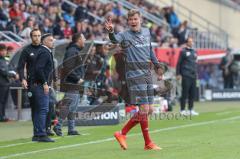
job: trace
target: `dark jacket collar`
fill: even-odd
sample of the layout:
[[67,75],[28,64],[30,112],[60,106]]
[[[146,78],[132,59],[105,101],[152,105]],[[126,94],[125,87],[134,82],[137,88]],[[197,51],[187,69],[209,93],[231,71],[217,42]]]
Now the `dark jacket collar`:
[[83,49],[82,48],[78,46],[78,45],[74,43],[75,44],[72,44],[68,47],[71,48],[73,47],[78,49],[79,51]]
[[33,48],[37,48],[41,45],[36,45],[30,44]]

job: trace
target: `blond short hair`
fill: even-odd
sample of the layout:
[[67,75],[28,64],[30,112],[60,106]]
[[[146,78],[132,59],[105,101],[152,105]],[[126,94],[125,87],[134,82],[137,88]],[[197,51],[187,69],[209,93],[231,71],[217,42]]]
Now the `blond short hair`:
[[127,15],[128,17],[129,18],[135,15],[135,14],[139,14],[137,15],[141,16],[141,14],[139,10],[135,9],[131,9],[128,13]]

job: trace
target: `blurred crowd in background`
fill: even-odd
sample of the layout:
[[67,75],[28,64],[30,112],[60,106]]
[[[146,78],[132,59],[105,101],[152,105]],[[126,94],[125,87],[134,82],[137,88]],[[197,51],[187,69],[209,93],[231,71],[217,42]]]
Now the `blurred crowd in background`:
[[[72,0],[73,3],[77,5],[77,8],[72,7],[67,3],[60,0],[0,0],[0,30],[9,30],[27,40],[30,40],[29,33],[33,28],[40,28],[43,34],[46,33],[53,33],[56,39],[61,39],[65,38],[70,39],[74,32],[82,32],[85,36],[87,40],[106,40],[107,36],[101,21],[88,14],[91,13],[99,17],[107,18],[110,16],[115,24],[115,31],[118,32],[122,31],[126,26],[126,10],[118,3],[108,2],[110,3],[102,3],[96,0]],[[128,0],[132,3],[161,19],[170,25],[171,32],[168,31],[165,25],[159,26],[143,18],[143,22],[146,27],[150,28],[153,37],[152,41],[156,42],[163,47],[174,47],[181,46],[185,41],[189,33],[190,26],[189,26],[187,21],[180,21],[172,6],[167,6],[163,8],[160,8],[145,1],[135,0]]]

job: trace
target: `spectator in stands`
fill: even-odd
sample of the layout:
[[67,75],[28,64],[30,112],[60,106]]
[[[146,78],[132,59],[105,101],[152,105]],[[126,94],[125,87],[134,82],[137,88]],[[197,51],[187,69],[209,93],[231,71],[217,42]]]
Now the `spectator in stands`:
[[6,60],[9,61],[10,61],[11,56],[14,54],[14,48],[12,46],[8,46],[7,49],[7,53],[5,57]]
[[152,41],[157,42],[161,47],[162,42],[163,44],[163,39],[167,37],[168,36],[166,32],[162,26],[155,26],[154,28],[154,23],[152,28],[153,30],[152,29],[151,33],[153,36],[154,40]]
[[24,29],[20,34],[21,38],[22,37],[29,42],[31,42],[31,38],[30,33],[34,28],[34,21],[32,19],[28,19],[26,22],[26,25]]
[[19,17],[23,18],[23,14],[19,7],[19,3],[13,3],[13,4],[9,12],[10,18],[13,20]]
[[4,0],[3,2],[3,6],[2,6],[5,14],[9,17],[7,18],[10,19],[9,10],[10,12],[10,2],[8,0]]
[[88,11],[92,11],[95,10],[95,6],[96,0],[91,0],[93,1],[89,1],[87,4],[87,8],[90,10]]
[[2,29],[1,28],[0,29],[1,30],[3,30],[3,27],[4,29],[8,21],[8,15],[4,10],[3,5],[3,1],[0,1],[0,26],[1,27],[2,25]]
[[116,3],[113,9],[112,8],[112,13],[113,11],[114,15],[118,17],[119,16],[123,16],[123,14],[122,5],[120,3]]
[[[106,100],[107,103],[110,103],[118,100],[117,95],[118,97],[118,93],[117,89],[114,88],[112,78],[115,76],[111,76],[110,71],[110,58],[109,49],[107,45],[96,45],[96,54],[100,59],[99,58],[100,62],[98,68],[98,74],[96,77],[95,82],[97,85],[98,91],[97,95],[101,98],[105,97],[104,101]],[[99,100],[98,98],[98,102],[100,102]]]
[[164,15],[164,16],[168,24],[170,24],[171,19],[170,16],[170,11],[171,13],[169,6],[163,8],[164,12],[163,11]]
[[[102,63],[101,62],[101,57],[98,55],[96,55],[96,49],[98,46],[97,44],[94,49],[91,52],[88,58],[86,66],[87,66],[86,70],[85,71],[85,75],[84,77],[85,83],[87,82],[90,83],[89,81],[95,81],[96,77],[100,74],[100,70],[99,72]],[[92,85],[90,84],[86,84],[87,85]]]
[[57,23],[59,24],[55,25],[54,29],[53,27],[53,32],[54,38],[59,39],[63,39],[64,37],[64,31],[66,27],[66,23],[64,19],[62,19]]
[[27,7],[27,11],[29,14],[30,15],[34,17],[37,17],[38,16],[38,12],[36,11],[38,11],[38,7],[35,5],[31,5]]
[[10,21],[10,14],[9,16],[10,6],[10,2],[6,0],[2,1],[2,6],[3,12],[6,14],[4,15],[8,15],[7,16]]
[[116,17],[115,21],[116,25],[115,29],[114,27],[115,31],[116,32],[120,32],[124,30],[124,24],[126,23],[123,17],[124,16],[120,16]]
[[94,10],[99,13],[102,8],[102,3],[98,1],[96,1],[94,6]]
[[76,21],[76,25],[72,28],[73,32],[73,33],[77,33],[82,31],[82,22],[80,21]]
[[106,79],[107,79],[106,74],[107,69],[109,69],[108,60],[109,57],[106,55],[108,55],[108,51],[106,47],[103,45],[97,45],[96,48],[96,54],[100,59],[100,66],[99,73],[95,80],[96,80],[97,86],[99,89],[103,89],[105,87]]
[[86,38],[87,39],[89,39],[91,36],[91,28],[90,30],[91,27],[88,22],[90,21],[87,20],[85,20],[81,22],[81,31]]
[[114,16],[114,13],[112,12],[114,5],[114,3],[107,3],[104,8],[104,15],[106,15],[110,13],[112,13]]
[[128,89],[125,77],[125,61],[124,52],[119,46],[118,50],[119,48],[118,52],[117,52],[111,57],[110,62],[110,68],[113,80],[116,80],[115,83],[117,85],[116,87],[118,91],[121,98],[120,100],[124,100],[126,104],[127,103],[130,103],[130,98],[128,93]]
[[75,21],[80,21],[84,20],[88,18],[88,14],[87,1],[84,0],[82,1],[79,3],[78,2],[78,6],[76,10],[74,15],[75,19]]
[[187,37],[188,39],[189,33],[188,22],[185,20],[179,27],[177,34],[178,44],[180,46],[186,43]]
[[[71,6],[66,3],[59,0],[43,1],[31,0],[33,1],[21,1],[23,0],[14,2],[14,5],[12,1],[4,1],[4,4],[11,4],[11,6],[15,6],[20,9],[21,15],[25,18],[21,18],[24,24],[26,18],[30,16],[35,18],[35,23],[34,28],[39,27],[43,33],[53,33],[53,27],[55,28],[61,18],[65,18],[63,19],[70,24],[73,33],[81,32],[85,35],[86,39],[97,39],[101,40],[106,39],[107,36],[101,26],[101,22],[88,14],[91,13],[97,16],[102,17],[106,17],[111,15],[113,20],[116,24],[115,31],[118,32],[122,31],[125,27],[126,19],[123,14],[122,6],[118,3],[102,3],[96,0],[89,1],[85,0],[71,1],[78,5],[77,9],[75,11]],[[148,12],[155,15],[160,18],[163,14],[159,11],[159,8],[143,0],[130,0],[128,1],[142,8]],[[166,35],[162,35],[166,30],[163,25],[156,30],[152,31],[152,35],[156,35],[154,38],[160,45]],[[17,21],[12,21],[7,28],[4,24],[0,24],[0,28],[12,31],[17,34],[21,32],[24,28],[19,31],[19,26],[16,25]],[[148,27],[151,27],[152,23],[145,19],[143,19],[143,23],[148,25]],[[71,30],[67,29],[67,35],[59,37],[61,38],[70,37],[70,31]],[[9,11],[7,10],[9,9],[4,7],[4,12],[8,14],[10,13],[10,10],[15,10],[11,7]],[[171,20],[170,8],[168,6],[169,14],[169,24]],[[64,12],[61,12],[60,5]],[[172,19],[176,19],[176,16],[173,17]]]
[[172,46],[170,47],[174,48],[176,45],[175,46],[176,41],[175,37],[174,39],[172,35],[168,35],[164,36],[161,40],[161,47],[164,48],[169,48],[172,43]]
[[22,16],[24,23],[30,15],[30,13],[28,13],[26,9],[26,5],[23,3],[19,4],[20,13],[21,12],[22,12]]
[[40,29],[43,34],[48,33],[52,33],[53,31],[52,22],[49,18],[45,18],[43,24],[44,25],[40,25]]
[[97,40],[101,40],[103,36],[102,29],[103,31],[103,27],[102,24],[95,24],[94,26],[93,24],[92,31],[93,36],[94,35],[93,39]]
[[164,17],[160,11],[160,9],[156,6],[152,6],[154,7],[150,8],[149,13],[150,13],[163,20],[164,18]]
[[38,15],[37,13],[36,18],[37,23],[38,23],[42,22],[45,18],[45,14],[44,16],[45,12],[44,9],[42,5],[38,5],[37,10]]
[[[178,47],[177,42],[178,44],[178,40],[172,36],[170,36],[169,43],[169,47],[175,49],[173,48],[177,48]],[[174,52],[173,50],[172,55],[176,53]],[[173,60],[172,58],[171,60]]]
[[23,24],[23,19],[22,21],[21,17],[15,17],[17,18],[13,20],[8,24],[7,29],[7,30],[11,31],[16,34],[18,35],[22,32],[24,27]]
[[[98,15],[99,9],[98,11],[96,7],[99,7],[95,5],[97,4],[97,1],[95,0],[91,0],[93,1],[88,1],[87,6],[88,12],[90,12],[94,14],[94,15]],[[87,18],[91,24],[96,23],[97,22],[95,18],[91,16],[88,15]],[[101,4],[103,3],[100,3],[100,6],[103,6]]]
[[67,39],[71,39],[72,35],[73,34],[72,29],[69,22],[68,23],[67,21],[66,26],[64,30],[64,38]]
[[177,32],[177,30],[180,24],[180,21],[177,15],[174,10],[173,6],[172,5],[171,7],[167,8],[166,12],[165,17],[170,26],[172,30],[173,35],[175,36]]
[[51,3],[47,8],[47,14],[46,12],[45,17],[48,17],[52,22],[56,22],[59,21],[61,15],[61,11],[58,7],[56,3]]
[[74,27],[75,25],[74,16],[73,18],[73,13],[74,13],[72,8],[68,8],[70,9],[68,10],[62,14],[63,19],[68,23],[70,24],[70,27]]

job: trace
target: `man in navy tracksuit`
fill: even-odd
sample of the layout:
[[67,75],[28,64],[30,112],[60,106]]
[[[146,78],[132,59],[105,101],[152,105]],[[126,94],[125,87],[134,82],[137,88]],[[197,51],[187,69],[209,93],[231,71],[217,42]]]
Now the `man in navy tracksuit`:
[[35,75],[33,92],[34,96],[35,111],[34,114],[34,136],[36,137],[36,141],[41,142],[54,142],[54,140],[53,140],[47,136],[46,129],[46,122],[47,114],[49,110],[49,87],[51,84],[53,77],[54,68],[53,55],[51,50],[53,47],[54,37],[50,34],[46,34],[41,37],[42,44],[35,62]]
[[[30,35],[32,43],[24,47],[24,48],[21,53],[18,64],[18,68],[17,68],[19,75],[20,80],[24,89],[27,89],[29,93],[29,101],[31,109],[32,120],[33,122],[34,116],[34,112],[35,108],[34,103],[34,99],[33,97],[34,95],[32,91],[33,86],[35,77],[35,67],[34,67],[36,59],[38,55],[39,51],[41,47],[41,31],[38,29],[33,29],[30,33]],[[50,117],[52,114],[53,113],[49,112],[47,118],[47,125],[46,130],[47,128],[47,134],[50,136],[54,135],[51,130],[50,128],[51,126],[51,121]],[[54,108],[50,105],[49,109],[51,110]],[[33,135],[33,140],[34,142],[35,138]],[[26,78],[25,75],[25,70],[26,72]]]
[[[23,88],[28,90],[29,94],[29,104],[31,109],[32,121],[34,120],[34,113],[35,109],[33,96],[32,91],[34,79],[35,73],[34,75],[35,70],[35,66],[34,68],[36,58],[39,50],[41,47],[40,42],[41,44],[41,31],[38,29],[33,29],[30,33],[30,38],[31,36],[32,43],[24,47],[21,53],[19,60],[17,69],[19,74],[19,77]],[[32,139],[34,141],[37,139],[35,138],[37,137],[33,136]],[[26,77],[25,74],[25,70],[26,72]],[[33,124],[34,126],[34,121]]]
[[[194,105],[194,101],[196,89],[197,71],[197,55],[194,49],[192,48],[193,44],[193,40],[190,36],[187,40],[186,47],[181,50],[177,66],[176,75],[177,73],[177,78],[178,80],[182,78],[182,89],[181,104],[180,102],[181,108],[181,114],[184,115],[199,115],[199,113],[195,112],[193,109]],[[188,110],[185,110],[186,101],[188,98]]]
[[152,112],[153,96],[154,92],[152,80],[151,75],[150,62],[160,69],[158,61],[155,55],[152,50],[151,43],[151,37],[149,29],[141,27],[141,13],[137,10],[130,10],[128,13],[128,23],[129,27],[126,31],[115,34],[113,31],[113,25],[111,19],[108,19],[105,24],[105,28],[109,33],[109,37],[112,43],[120,43],[124,50],[126,57],[126,63],[125,61],[126,69],[126,80],[129,92],[130,100],[130,105],[139,105],[139,110],[128,122],[123,128],[120,132],[115,132],[114,136],[117,140],[122,148],[125,150],[127,149],[126,135],[136,124],[140,123],[142,131],[143,136],[145,141],[145,150],[158,150],[162,149],[151,141],[148,131],[148,114]]

